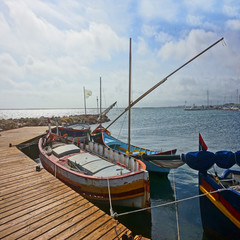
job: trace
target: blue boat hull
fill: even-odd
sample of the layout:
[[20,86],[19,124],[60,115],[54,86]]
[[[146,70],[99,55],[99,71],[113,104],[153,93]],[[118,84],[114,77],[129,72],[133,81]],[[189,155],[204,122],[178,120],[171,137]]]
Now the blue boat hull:
[[152,172],[159,173],[168,174],[170,172],[170,168],[165,168],[157,166],[150,162],[146,161],[142,159],[141,160],[146,166],[147,171]]
[[[161,156],[162,154],[167,155],[171,155],[176,153],[176,149],[171,150],[167,151],[154,151],[147,149],[131,145],[130,151],[132,152],[131,156],[135,158],[137,158],[144,162],[146,166],[147,171],[152,172],[159,173],[168,174],[170,170],[170,168],[161,167],[151,162],[145,160],[141,157],[143,153],[148,155],[149,156]],[[104,145],[122,153],[126,153],[128,148],[127,144],[109,135],[104,132],[101,132],[101,133],[91,137],[94,141]]]
[[[227,240],[240,239],[240,193],[230,188],[226,189],[226,190],[209,195],[204,196],[200,198],[200,206],[202,222],[203,227],[205,234],[213,239],[220,239]],[[215,191],[222,188],[209,174],[205,173],[199,173],[199,193],[201,194],[206,193],[211,191]]]

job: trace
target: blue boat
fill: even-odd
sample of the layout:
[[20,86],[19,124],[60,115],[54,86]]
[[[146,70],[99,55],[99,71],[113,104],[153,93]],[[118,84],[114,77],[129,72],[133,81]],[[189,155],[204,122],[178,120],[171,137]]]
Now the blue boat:
[[[174,149],[166,151],[155,151],[148,149],[131,145],[130,146],[130,151],[128,154],[128,144],[121,141],[115,138],[103,131],[95,135],[92,135],[93,140],[109,148],[111,148],[116,151],[130,155],[133,157],[137,158],[142,160],[146,166],[148,171],[151,172],[165,173],[168,174],[170,170],[170,165],[168,165],[168,167],[161,165],[161,163],[157,160],[161,160],[163,155],[165,156],[168,155],[172,155],[176,153],[176,149]],[[154,160],[149,158],[154,156]],[[184,164],[182,160],[180,165]]]
[[[221,151],[214,153],[207,151],[199,151],[197,152],[192,152],[182,155],[182,160],[192,168],[199,171],[199,187],[200,201],[200,207],[203,230],[210,239],[236,240],[240,238],[240,169],[231,169],[235,163],[240,166],[240,151],[234,153],[230,151]],[[219,168],[224,168],[226,169],[220,177],[216,172],[213,174],[207,171],[216,164]]]

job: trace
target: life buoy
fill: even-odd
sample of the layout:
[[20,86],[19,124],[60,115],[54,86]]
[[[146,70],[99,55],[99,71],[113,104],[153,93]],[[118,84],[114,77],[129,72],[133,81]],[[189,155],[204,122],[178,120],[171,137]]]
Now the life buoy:
[[146,170],[146,166],[141,160],[137,160],[137,161],[139,165],[139,166],[138,170],[142,170],[140,169],[145,170]]

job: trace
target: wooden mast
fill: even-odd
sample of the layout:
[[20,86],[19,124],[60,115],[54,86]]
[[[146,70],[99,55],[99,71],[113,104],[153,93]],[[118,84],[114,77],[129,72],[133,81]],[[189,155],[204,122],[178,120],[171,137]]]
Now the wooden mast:
[[100,125],[102,122],[102,102],[101,89],[101,76],[100,78]]
[[130,41],[129,43],[130,47],[129,52],[129,105],[128,120],[128,152],[130,155],[130,146],[131,132],[131,128],[130,130],[131,124],[131,106],[130,108],[131,102],[131,39],[130,37]]
[[207,48],[194,57],[178,68],[172,72],[159,82],[156,84],[151,88],[134,101],[114,120],[105,128],[107,129],[114,123],[125,113],[133,106],[143,98],[153,91],[155,89],[165,82],[168,78],[184,67],[191,62],[214,46],[224,39],[225,38],[221,38],[213,44],[211,45]]

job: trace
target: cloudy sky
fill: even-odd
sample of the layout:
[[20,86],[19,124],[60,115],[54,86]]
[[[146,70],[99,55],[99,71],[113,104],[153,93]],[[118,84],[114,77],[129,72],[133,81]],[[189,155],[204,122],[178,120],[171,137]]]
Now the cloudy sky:
[[209,94],[209,100],[211,104],[221,104],[227,102],[237,102],[240,91],[240,4],[239,0],[125,0],[119,1],[105,0],[0,0],[0,108],[84,108],[83,97],[83,87],[92,91],[92,95],[87,100],[87,107],[96,107],[99,94],[99,79],[102,78],[102,98],[103,106],[107,106],[117,101],[119,107],[126,107],[128,103],[129,38],[132,37],[132,99],[134,100],[177,68],[222,37],[225,39],[171,77],[163,84],[138,103],[136,107],[155,107],[179,105],[207,104],[207,90]]

